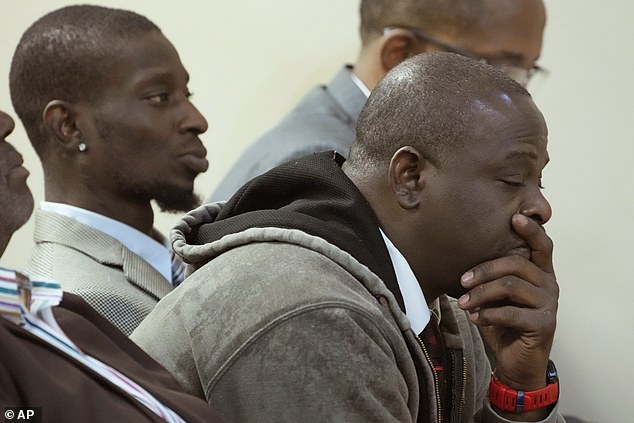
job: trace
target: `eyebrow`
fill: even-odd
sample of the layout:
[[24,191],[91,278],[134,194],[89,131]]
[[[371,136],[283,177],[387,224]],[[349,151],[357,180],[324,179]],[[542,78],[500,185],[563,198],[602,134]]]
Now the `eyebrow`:
[[537,160],[537,155],[535,152],[531,151],[523,151],[516,150],[509,152],[505,158],[507,160],[528,157]]
[[[527,151],[513,150],[515,151],[511,151],[505,158],[505,161],[517,159],[523,159],[527,157],[536,161],[538,160],[538,158],[537,154],[533,151]],[[547,154],[546,160],[544,164],[544,167],[550,162],[550,158]]]
[[[156,82],[167,81],[165,80],[173,81],[177,81],[179,77],[172,72],[164,69],[151,69],[148,73],[134,83],[137,84],[146,84]],[[185,78],[185,83],[188,84],[190,80],[190,74],[186,71],[184,72]]]

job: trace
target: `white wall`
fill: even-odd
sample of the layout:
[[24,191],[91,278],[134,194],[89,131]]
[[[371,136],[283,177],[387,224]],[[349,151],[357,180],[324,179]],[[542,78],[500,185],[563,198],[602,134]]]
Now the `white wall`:
[[563,406],[600,422],[615,423],[632,421],[634,367],[631,360],[634,341],[632,302],[634,295],[634,274],[630,269],[634,255],[634,141],[634,56],[634,3],[626,0],[599,1],[545,0],[549,14],[543,60],[552,71],[550,78],[535,97],[549,124],[551,162],[545,173],[546,192],[552,203],[555,215],[547,227],[555,242],[555,261],[561,293],[558,331],[554,354],[562,374]]
[[[633,319],[628,309],[634,294],[634,279],[627,263],[634,258],[634,170],[630,163],[634,155],[634,120],[632,103],[634,96],[634,3],[626,0],[597,1],[546,0],[548,18],[542,64],[551,70],[550,76],[533,95],[549,122],[551,162],[543,177],[555,214],[547,227],[556,244],[555,260],[561,291],[558,333],[553,353],[562,377],[562,410],[596,422],[615,423],[631,421],[633,368],[630,358],[634,343]],[[210,121],[210,130],[202,137],[210,152],[211,169],[197,180],[197,189],[206,196],[248,143],[275,123],[314,83],[327,82],[342,63],[357,58],[357,0],[333,0],[309,1],[287,0],[226,2],[185,0],[175,1],[108,0],[99,4],[134,9],[156,22],[177,48],[192,77],[190,88],[195,94],[194,101]],[[74,2],[57,0],[24,0],[10,3],[5,0],[0,7],[0,56],[6,59],[0,63],[0,108],[11,113],[7,79],[11,54],[23,30],[43,13]],[[37,201],[42,199],[42,177],[39,164],[19,124],[10,140],[22,151],[31,173],[30,183]],[[22,267],[31,251],[32,221],[15,236],[0,264]],[[159,214],[155,225],[166,232],[177,216]]]

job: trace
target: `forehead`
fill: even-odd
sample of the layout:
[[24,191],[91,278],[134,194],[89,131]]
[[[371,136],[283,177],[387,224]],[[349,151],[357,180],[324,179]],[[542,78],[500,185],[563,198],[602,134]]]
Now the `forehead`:
[[445,34],[437,34],[452,43],[485,58],[505,60],[517,64],[531,64],[539,58],[541,52],[543,33],[546,19],[544,6],[542,0],[485,0],[485,13],[477,23],[466,28],[457,28],[447,29]]
[[529,97],[510,96],[504,93],[500,93],[488,100],[475,100],[471,102],[472,121],[476,122],[473,140],[465,145],[465,150],[469,156],[464,159],[487,165],[499,165],[505,163],[524,159],[533,161],[541,167],[545,166],[548,161],[547,144],[548,130],[543,116]]
[[112,62],[109,72],[104,81],[104,85],[110,89],[123,88],[133,88],[145,82],[150,82],[158,78],[187,82],[189,77],[179,58],[177,51],[162,33],[158,31],[151,31],[122,42],[113,51],[111,58]]

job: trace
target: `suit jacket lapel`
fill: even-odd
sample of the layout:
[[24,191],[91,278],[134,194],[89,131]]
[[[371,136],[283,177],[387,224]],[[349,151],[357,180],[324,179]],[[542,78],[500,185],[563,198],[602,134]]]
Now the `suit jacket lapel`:
[[126,248],[121,245],[122,264],[123,272],[127,280],[141,289],[159,299],[168,294],[172,289],[172,285],[155,269],[151,266],[143,259]]
[[82,252],[101,264],[121,268],[127,280],[149,294],[160,299],[172,290],[172,285],[161,274],[142,258],[129,250],[117,240],[96,229],[65,216],[54,213],[37,210],[36,215],[34,239],[36,243],[43,242],[51,242],[61,244]]

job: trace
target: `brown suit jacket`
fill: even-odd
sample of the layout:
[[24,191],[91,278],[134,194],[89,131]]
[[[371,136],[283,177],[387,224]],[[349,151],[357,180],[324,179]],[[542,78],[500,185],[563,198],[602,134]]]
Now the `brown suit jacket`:
[[[12,322],[0,317],[0,412],[6,407],[41,407],[44,422],[161,422],[160,418],[129,395],[102,377]],[[184,392],[174,378],[162,367],[79,297],[65,292],[63,302],[53,311],[61,328],[83,351],[115,368],[142,386],[188,422],[220,422],[218,415],[202,400]]]

